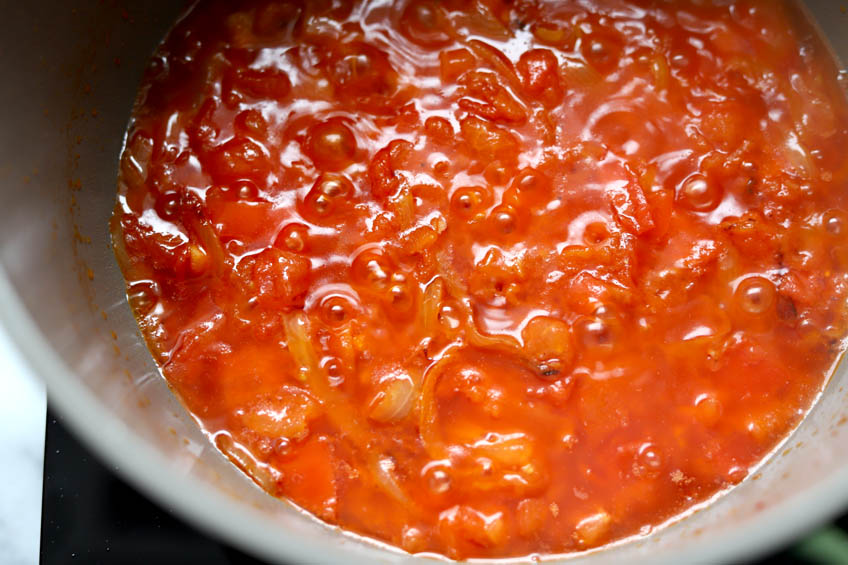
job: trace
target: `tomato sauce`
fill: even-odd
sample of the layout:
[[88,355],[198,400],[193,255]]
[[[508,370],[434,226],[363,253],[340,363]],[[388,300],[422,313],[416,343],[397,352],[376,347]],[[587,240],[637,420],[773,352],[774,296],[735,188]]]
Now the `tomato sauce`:
[[328,523],[416,552],[434,552],[457,558],[576,552],[649,531],[738,482],[798,424],[826,382],[845,340],[848,255],[848,112],[833,63],[790,5],[764,0],[733,3],[588,0],[583,2],[412,0],[401,2],[203,2],[177,23],[150,62],[133,114],[121,163],[112,238],[141,330],[166,379],[221,451],[272,495],[286,498]]

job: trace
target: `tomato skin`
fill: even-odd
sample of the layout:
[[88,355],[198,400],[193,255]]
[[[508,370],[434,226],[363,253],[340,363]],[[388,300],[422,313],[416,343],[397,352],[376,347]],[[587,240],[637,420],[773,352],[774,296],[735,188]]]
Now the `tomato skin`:
[[398,171],[402,169],[413,147],[410,142],[402,140],[395,140],[377,152],[371,161],[368,168],[372,194],[377,198],[385,198],[396,193],[400,187],[403,178]]
[[528,93],[541,101],[547,106],[553,106],[560,102],[562,95],[562,88],[558,70],[559,64],[554,54],[548,49],[533,49],[524,52],[519,59],[517,66],[524,87]]
[[600,548],[657,526],[737,483],[793,429],[820,392],[848,334],[848,172],[844,157],[848,109],[827,54],[820,52],[782,0],[671,3],[624,0],[543,3],[530,0],[201,0],[166,37],[145,75],[119,164],[118,199],[111,225],[114,248],[142,334],[169,384],[223,453],[262,488],[330,524],[404,549],[462,559],[543,556]]
[[514,161],[518,146],[518,141],[513,134],[506,130],[473,116],[468,116],[460,121],[461,132],[468,145],[469,149],[474,156],[483,160],[492,160],[499,159],[507,161]]
[[231,96],[236,92],[240,95],[258,99],[284,100],[291,91],[291,82],[287,75],[281,71],[270,69],[258,69],[246,68],[233,71],[230,78],[225,84],[224,88],[228,91],[224,97]]
[[627,182],[622,184],[608,185],[608,192],[616,217],[623,228],[636,234],[640,235],[652,229],[655,225],[645,196],[640,186],[634,182]]
[[516,100],[509,91],[500,84],[497,76],[491,73],[472,71],[461,76],[460,80],[468,97],[461,98],[458,103],[460,108],[469,112],[494,121],[503,122],[522,122],[526,120],[526,113],[521,103]]
[[235,273],[245,293],[255,299],[258,305],[277,309],[303,304],[303,295],[309,287],[309,281],[311,266],[308,259],[276,248],[269,248],[257,254],[246,257],[239,263]]
[[241,137],[232,139],[223,144],[212,151],[209,158],[209,169],[214,176],[226,181],[234,181],[244,179],[256,179],[260,181],[271,169],[271,161],[266,149],[258,143],[250,139]]
[[475,59],[472,53],[466,49],[463,48],[454,50],[444,51],[439,54],[441,65],[441,76],[443,81],[454,81],[466,72],[475,68]]

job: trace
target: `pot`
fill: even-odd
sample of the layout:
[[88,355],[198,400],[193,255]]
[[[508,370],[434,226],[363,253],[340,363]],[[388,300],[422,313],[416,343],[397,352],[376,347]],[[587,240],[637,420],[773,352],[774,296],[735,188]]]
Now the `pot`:
[[[6,4],[0,58],[7,86],[0,92],[2,208],[0,214],[0,320],[29,368],[46,381],[51,405],[86,444],[131,483],[196,526],[258,556],[278,562],[400,563],[416,559],[374,542],[362,540],[322,524],[288,504],[265,494],[211,445],[161,377],[138,332],[124,293],[124,284],[109,244],[108,219],[114,205],[118,157],[136,89],[147,59],[183,7],[167,0],[128,3],[87,0],[59,3],[35,0]],[[839,367],[809,416],[758,471],[713,503],[647,537],[628,540],[605,549],[569,558],[575,563],[640,560],[661,563],[739,561],[788,542],[848,507],[848,402],[848,368]],[[848,17],[830,0],[809,1],[799,12],[812,14],[836,51],[848,60]]]

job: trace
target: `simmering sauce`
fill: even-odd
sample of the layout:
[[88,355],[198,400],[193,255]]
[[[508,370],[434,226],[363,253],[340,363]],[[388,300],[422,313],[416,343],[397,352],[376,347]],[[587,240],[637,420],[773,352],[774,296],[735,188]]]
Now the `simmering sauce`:
[[736,2],[412,0],[408,1],[202,2],[176,24],[151,61],[134,110],[121,163],[112,237],[138,323],[166,379],[221,451],[272,495],[288,499],[326,522],[417,552],[435,552],[459,559],[580,551],[650,530],[741,480],[804,417],[843,349],[848,263],[848,112],[832,63],[789,5],[769,0]]

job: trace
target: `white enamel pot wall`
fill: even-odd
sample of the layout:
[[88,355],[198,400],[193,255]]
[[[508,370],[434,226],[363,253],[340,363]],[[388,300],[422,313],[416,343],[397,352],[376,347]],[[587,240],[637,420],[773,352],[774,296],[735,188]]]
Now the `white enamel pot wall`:
[[[416,560],[392,549],[356,539],[309,518],[286,503],[266,495],[213,448],[162,380],[140,337],[124,296],[124,284],[110,248],[107,223],[114,203],[118,155],[138,83],[147,58],[182,9],[182,3],[167,0],[120,3],[91,0],[60,2],[34,0],[4,3],[0,25],[0,65],[5,83],[0,91],[0,196],[0,320],[31,370],[46,381],[51,403],[81,440],[131,483],[193,524],[250,553],[277,562],[399,563]],[[841,425],[848,417],[848,369],[842,364],[809,417],[761,469],[714,504],[650,536],[568,560],[579,563],[632,562],[683,563],[737,561],[785,544],[848,507],[848,425]],[[806,4],[838,55],[848,62],[848,18],[835,1],[820,0]]]

